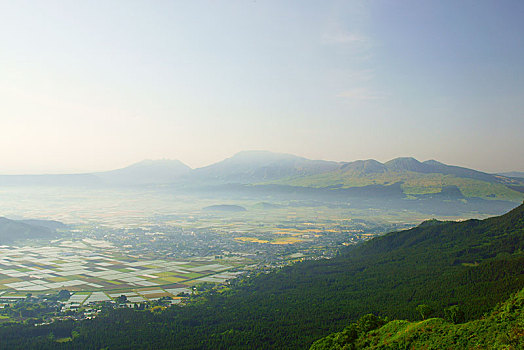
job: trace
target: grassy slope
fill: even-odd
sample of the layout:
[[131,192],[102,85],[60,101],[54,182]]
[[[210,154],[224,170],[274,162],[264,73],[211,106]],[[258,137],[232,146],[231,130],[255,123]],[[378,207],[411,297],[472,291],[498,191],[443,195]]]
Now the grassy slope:
[[524,288],[520,292],[516,293],[486,316],[480,319],[461,324],[454,324],[439,318],[433,318],[417,322],[412,322],[400,320],[396,320],[389,322],[377,329],[357,334],[357,339],[350,334],[351,329],[358,329],[355,325],[348,327],[342,332],[335,333],[319,340],[312,345],[311,350],[338,349],[469,349],[524,349]]
[[495,199],[515,201],[522,201],[524,194],[511,189],[504,185],[499,183],[491,183],[484,181],[436,173],[428,174],[413,172],[391,172],[361,175],[341,170],[334,171],[310,176],[286,178],[270,182],[274,184],[320,188],[338,185],[343,188],[358,187],[377,184],[380,185],[389,185],[399,182],[403,182],[401,187],[405,194],[410,195],[415,195],[437,193],[441,191],[444,186],[457,186],[465,197],[478,197],[486,199]]

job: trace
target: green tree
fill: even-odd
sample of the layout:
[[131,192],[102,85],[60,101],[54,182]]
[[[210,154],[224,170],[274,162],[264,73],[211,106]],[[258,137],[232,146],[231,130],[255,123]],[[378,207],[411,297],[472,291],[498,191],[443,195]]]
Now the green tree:
[[387,323],[387,318],[378,317],[373,314],[366,314],[359,319],[356,324],[358,329],[359,333],[366,333],[370,331],[378,328]]
[[126,295],[121,295],[115,299],[118,304],[122,304],[127,302],[127,300],[128,300]]
[[420,314],[423,320],[427,319],[433,312],[433,311],[432,307],[426,304],[419,304],[416,309]]
[[55,336],[53,332],[50,332],[47,337],[47,338],[49,341],[53,341],[55,340]]
[[69,291],[64,289],[65,290],[60,290],[58,294],[58,299],[61,300],[68,300],[70,298],[71,294]]
[[446,319],[455,324],[460,323],[464,321],[464,314],[463,312],[458,305],[454,305],[445,309],[445,315]]

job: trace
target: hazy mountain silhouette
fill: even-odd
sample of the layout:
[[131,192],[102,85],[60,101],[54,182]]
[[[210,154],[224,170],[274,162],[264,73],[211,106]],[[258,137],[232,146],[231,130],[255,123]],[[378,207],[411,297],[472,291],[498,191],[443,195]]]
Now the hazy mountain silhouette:
[[318,174],[337,169],[340,165],[336,162],[317,160],[311,160],[293,155],[287,154],[276,153],[265,151],[243,151],[229,158],[211,165],[193,170],[191,175],[193,179],[217,181],[231,183],[253,183],[289,177],[294,177]]
[[320,160],[312,160],[294,155],[264,151],[242,151],[231,157],[204,167],[192,169],[178,160],[145,160],[127,167],[110,171],[83,174],[47,175],[0,175],[0,186],[25,186],[29,185],[48,186],[134,186],[176,184],[192,189],[210,186],[221,186],[231,184],[254,185],[282,185],[298,188],[324,188],[333,190],[327,194],[333,193],[338,189],[353,189],[364,195],[368,188],[376,192],[377,187],[391,186],[395,184],[403,186],[401,192],[409,187],[407,194],[430,194],[434,197],[439,191],[452,186],[467,197],[521,201],[523,197],[519,192],[524,192],[524,180],[514,177],[492,174],[457,166],[447,165],[434,160],[421,162],[411,157],[396,158],[384,163],[372,159],[349,162],[340,162]]
[[102,185],[101,179],[92,174],[43,174],[39,175],[0,175],[0,186],[77,186],[95,186]]
[[498,173],[498,175],[507,176],[505,177],[510,177],[523,178],[524,180],[524,172],[512,171],[514,172],[510,172]]
[[32,239],[48,239],[56,236],[56,229],[67,227],[58,221],[36,220],[12,220],[4,217],[0,217],[0,243],[2,244],[11,243],[17,240]]
[[124,186],[158,184],[175,182],[183,176],[189,174],[191,168],[178,160],[172,160],[164,159],[162,160],[145,160],[131,165],[127,167],[115,170],[103,172],[93,173],[93,175],[100,179],[104,185],[109,185]]
[[375,173],[384,173],[388,171],[388,168],[383,164],[377,161],[372,159],[366,160],[359,160],[343,164],[340,169],[347,173],[351,173],[355,175],[363,175]]
[[134,186],[171,183],[190,173],[191,168],[177,160],[165,160],[145,160],[120,169],[108,171],[83,174],[53,174],[31,175],[0,175],[0,186],[107,186]]

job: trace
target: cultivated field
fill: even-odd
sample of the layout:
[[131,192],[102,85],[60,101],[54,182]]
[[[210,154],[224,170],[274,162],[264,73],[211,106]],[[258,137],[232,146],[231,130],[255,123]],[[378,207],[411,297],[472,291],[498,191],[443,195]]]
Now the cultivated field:
[[[236,276],[240,272],[227,272],[234,267],[210,261],[178,261],[162,259],[151,260],[120,256],[117,252],[107,248],[107,242],[91,240],[84,241],[60,241],[56,246],[24,247],[0,246],[0,298],[11,298],[31,293],[53,292],[63,289],[77,292],[70,302],[88,303],[92,301],[103,301],[125,294],[131,302],[155,299],[164,296],[175,296],[182,292],[191,292],[191,285],[203,282],[223,282]],[[106,248],[96,247],[97,244]]]

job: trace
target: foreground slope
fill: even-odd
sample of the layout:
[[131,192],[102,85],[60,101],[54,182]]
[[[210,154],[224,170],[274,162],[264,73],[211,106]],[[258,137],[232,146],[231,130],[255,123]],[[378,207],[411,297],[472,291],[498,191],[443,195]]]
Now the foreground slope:
[[416,322],[396,320],[390,322],[372,315],[366,315],[357,322],[348,326],[341,332],[334,333],[317,341],[311,346],[311,350],[358,349],[478,349],[524,349],[524,288],[503,303],[494,308],[495,309],[483,318],[460,324],[456,324],[439,318],[433,318]]
[[[504,215],[484,220],[470,220],[462,222],[446,222],[430,221],[410,230],[391,233],[350,249],[334,259],[299,263],[269,274],[262,274],[254,278],[236,281],[236,286],[226,293],[208,293],[191,305],[180,308],[174,307],[158,315],[126,309],[113,310],[93,320],[78,323],[67,322],[38,327],[15,325],[0,327],[1,347],[8,348],[38,347],[43,348],[97,349],[107,347],[114,349],[141,348],[231,349],[238,348],[306,348],[314,341],[332,332],[339,331],[349,323],[368,313],[396,318],[418,320],[417,304],[427,304],[435,311],[431,316],[442,317],[446,308],[457,304],[463,311],[465,321],[477,318],[524,286],[524,204]],[[73,340],[58,345],[53,338],[70,337],[74,334]]]

